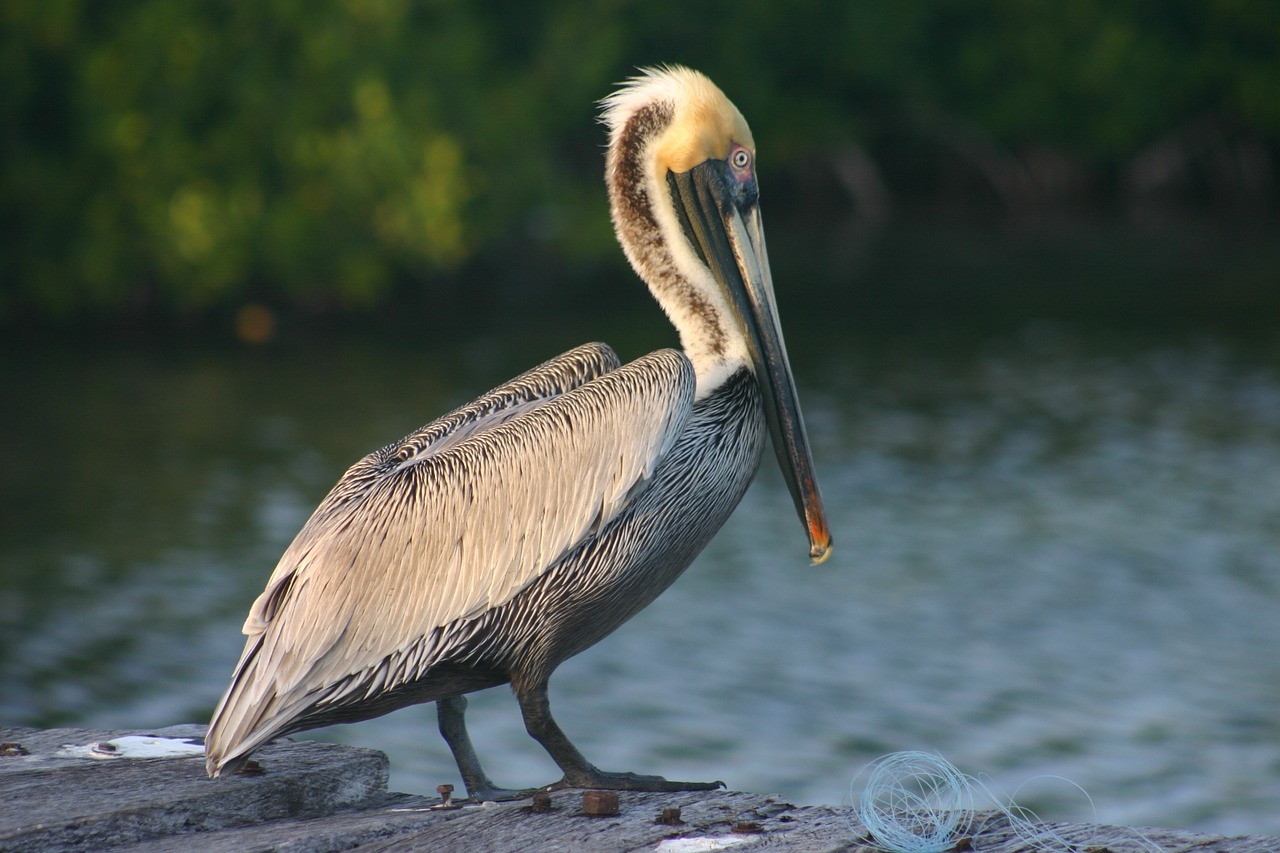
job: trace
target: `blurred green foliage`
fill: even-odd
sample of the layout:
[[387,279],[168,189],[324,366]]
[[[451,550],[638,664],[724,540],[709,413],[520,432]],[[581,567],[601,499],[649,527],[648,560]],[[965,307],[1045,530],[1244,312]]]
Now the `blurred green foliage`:
[[[485,256],[519,268],[520,247],[530,245],[568,264],[591,264],[613,250],[600,180],[602,131],[593,124],[594,103],[638,65],[680,61],[708,72],[751,118],[769,175],[817,174],[811,185],[831,184],[831,152],[866,151],[896,196],[937,193],[946,180],[900,153],[933,138],[941,151],[975,144],[1022,168],[1033,151],[1053,151],[1052,161],[1091,177],[1093,202],[1112,203],[1137,162],[1184,164],[1196,156],[1193,128],[1212,125],[1214,138],[1247,139],[1248,146],[1212,145],[1214,155],[1254,157],[1239,173],[1272,194],[1280,130],[1280,4],[1272,0],[817,0],[498,2],[379,0],[200,2],[191,0],[5,0],[0,18],[0,320],[112,318],[132,312],[194,317],[257,300],[323,311],[373,308],[401,288],[432,280],[465,291],[468,270]],[[769,218],[803,215],[831,194],[798,181]]]

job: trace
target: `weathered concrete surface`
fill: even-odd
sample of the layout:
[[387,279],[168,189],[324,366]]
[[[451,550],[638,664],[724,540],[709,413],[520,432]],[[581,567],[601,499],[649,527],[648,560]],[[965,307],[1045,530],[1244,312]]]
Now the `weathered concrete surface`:
[[[849,808],[795,806],[779,798],[738,792],[662,794],[622,794],[620,815],[604,819],[580,814],[581,792],[563,792],[556,795],[560,811],[545,815],[513,806],[477,808],[463,818],[434,825],[378,843],[360,847],[362,851],[582,851],[586,853],[614,853],[618,851],[685,851],[723,849],[744,853],[874,853],[878,850]],[[1064,844],[1059,844],[1043,835],[1035,839],[1019,838],[1002,815],[981,814],[968,838],[953,849],[990,853],[1270,853],[1280,853],[1280,838],[1227,838],[1166,830],[1077,824],[1045,824]],[[679,806],[684,826],[664,826],[656,820],[664,808]]]
[[152,734],[177,738],[203,735],[203,726],[182,726],[159,730],[132,732],[73,729],[0,729],[0,743],[16,743],[26,755],[0,755],[0,850],[91,851],[182,833],[193,833],[305,815],[324,815],[386,792],[388,761],[383,753],[328,744],[306,743],[272,745],[257,754],[264,767],[279,769],[256,776],[237,776],[227,784],[205,777],[202,758],[102,759],[66,756],[65,745],[84,746],[130,734]]
[[[358,849],[365,851],[658,851],[729,850],[749,853],[869,853],[876,848],[849,808],[795,806],[777,797],[737,792],[655,794],[621,793],[618,815],[599,817],[582,814],[582,791],[556,792],[549,812],[536,812],[528,802],[475,805],[449,810],[432,809],[439,799],[386,792],[387,760],[381,753],[344,746],[310,743],[281,743],[257,752],[263,773],[207,780],[201,757],[97,759],[63,749],[65,744],[84,746],[134,733],[117,731],[0,729],[0,741],[20,744],[21,750],[0,751],[0,851],[67,851],[110,850],[150,853],[261,851],[312,853]],[[980,853],[1088,853],[1154,851],[1186,853],[1280,853],[1280,838],[1210,836],[1169,830],[1074,824],[1047,824],[1067,848],[1042,835],[1034,841],[1017,837],[1003,816],[981,815],[972,828],[968,845]],[[198,738],[203,727],[183,726],[135,734]],[[664,809],[680,808],[680,824],[658,822]]]

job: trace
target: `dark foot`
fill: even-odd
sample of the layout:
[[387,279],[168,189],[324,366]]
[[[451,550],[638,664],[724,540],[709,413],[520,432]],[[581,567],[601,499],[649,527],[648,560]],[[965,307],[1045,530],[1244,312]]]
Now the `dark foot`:
[[723,781],[707,782],[692,782],[670,781],[660,776],[635,774],[627,772],[617,773],[606,772],[591,768],[590,770],[566,775],[562,780],[544,787],[543,791],[553,791],[571,788],[578,789],[593,789],[658,792],[701,791],[715,790],[726,787]]
[[536,790],[517,790],[501,788],[495,785],[485,773],[476,755],[465,726],[465,711],[467,702],[464,696],[452,696],[437,701],[440,731],[453,753],[468,794],[468,799],[476,803],[519,800],[531,796]]
[[723,782],[689,782],[669,781],[659,776],[650,776],[631,773],[609,773],[600,770],[593,765],[576,749],[551,716],[545,679],[522,685],[519,679],[512,679],[525,723],[530,735],[542,745],[565,774],[563,779],[541,789],[548,792],[570,788],[660,792],[699,791],[714,790],[725,787]]
[[529,798],[540,789],[508,789],[491,786],[469,791],[469,800],[476,803],[491,802],[501,802],[514,801]]

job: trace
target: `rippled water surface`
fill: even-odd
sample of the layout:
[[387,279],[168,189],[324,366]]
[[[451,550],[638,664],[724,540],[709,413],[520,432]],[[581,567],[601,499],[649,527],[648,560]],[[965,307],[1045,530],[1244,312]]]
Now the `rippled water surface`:
[[[807,566],[804,539],[772,459],[734,518],[679,583],[615,635],[562,667],[551,684],[559,722],[597,765],[781,793],[798,802],[841,802],[866,762],[896,749],[938,750],[964,770],[1028,801],[1047,817],[1280,834],[1280,345],[1183,334],[1099,337],[1051,327],[956,342],[929,338],[804,342],[793,354],[838,550],[824,567]],[[481,342],[460,353],[345,341],[302,352],[36,353],[8,360],[0,372],[7,412],[0,420],[0,721],[10,724],[141,727],[207,719],[240,649],[239,624],[279,555],[325,491],[354,459],[559,349]],[[427,792],[457,776],[428,706],[320,734],[389,752],[396,789]],[[503,785],[545,784],[558,774],[525,733],[509,691],[500,687],[472,698],[471,731],[492,775]],[[1042,775],[1064,776],[1090,793],[1096,814],[1077,790]]]

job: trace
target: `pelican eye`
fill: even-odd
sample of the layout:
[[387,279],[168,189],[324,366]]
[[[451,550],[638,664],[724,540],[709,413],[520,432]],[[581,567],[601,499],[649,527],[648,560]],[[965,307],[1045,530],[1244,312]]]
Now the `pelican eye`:
[[730,158],[730,162],[733,168],[738,171],[742,171],[748,169],[751,164],[751,154],[747,149],[739,147],[732,152]]

